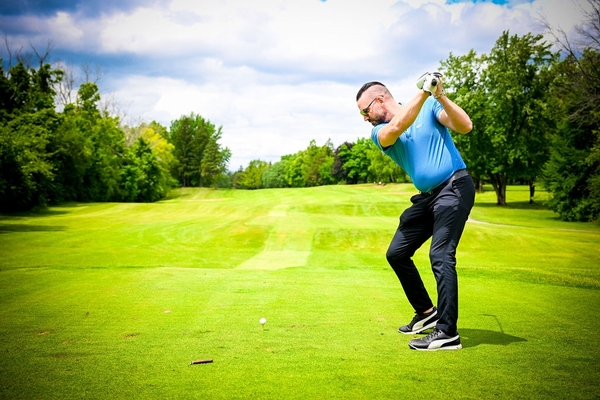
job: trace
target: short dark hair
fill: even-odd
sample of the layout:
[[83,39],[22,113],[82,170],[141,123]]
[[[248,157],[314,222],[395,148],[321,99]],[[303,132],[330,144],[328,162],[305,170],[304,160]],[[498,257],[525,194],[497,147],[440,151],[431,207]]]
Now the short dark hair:
[[359,90],[356,97],[356,101],[358,101],[364,92],[368,89],[373,86],[381,86],[385,88],[385,87],[386,86],[381,83],[376,81],[372,81],[372,82],[365,83]]

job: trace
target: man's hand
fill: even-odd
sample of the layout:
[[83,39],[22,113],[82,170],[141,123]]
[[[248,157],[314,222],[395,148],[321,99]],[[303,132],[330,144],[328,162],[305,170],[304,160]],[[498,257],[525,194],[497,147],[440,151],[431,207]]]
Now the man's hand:
[[426,73],[419,78],[417,82],[417,87],[422,90],[431,94],[434,95],[437,89],[437,85],[442,75],[438,71],[433,73]]

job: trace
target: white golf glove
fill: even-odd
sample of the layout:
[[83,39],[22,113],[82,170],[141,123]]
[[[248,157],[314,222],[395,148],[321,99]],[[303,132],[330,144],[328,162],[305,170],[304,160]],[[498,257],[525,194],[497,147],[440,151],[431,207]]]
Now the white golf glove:
[[417,87],[423,91],[428,92],[432,95],[434,95],[437,89],[437,85],[441,78],[442,74],[438,72],[432,73],[426,73],[419,78],[417,82]]

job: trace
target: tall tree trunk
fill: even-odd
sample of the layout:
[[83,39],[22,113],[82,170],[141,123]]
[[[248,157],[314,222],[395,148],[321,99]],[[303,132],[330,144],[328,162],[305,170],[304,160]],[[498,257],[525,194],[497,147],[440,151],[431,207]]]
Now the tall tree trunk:
[[506,206],[506,182],[507,180],[505,171],[500,173],[490,174],[493,187],[497,197],[497,205]]
[[535,184],[534,179],[530,179],[529,182],[530,193],[530,197],[529,204],[533,204],[534,202],[535,188]]
[[479,178],[473,177],[475,187],[477,191],[477,192],[482,193],[484,192],[483,185],[483,181]]

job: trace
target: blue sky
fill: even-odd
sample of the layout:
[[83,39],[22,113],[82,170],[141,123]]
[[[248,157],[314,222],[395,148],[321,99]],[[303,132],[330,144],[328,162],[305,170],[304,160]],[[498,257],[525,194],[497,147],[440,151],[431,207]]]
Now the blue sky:
[[[155,120],[168,127],[172,121],[191,112],[198,113],[223,129],[222,144],[230,148],[233,154],[230,169],[234,170],[254,159],[278,161],[281,156],[305,149],[313,138],[320,146],[330,139],[335,146],[369,135],[370,125],[362,121],[355,104],[356,91],[366,81],[377,80],[385,83],[399,101],[406,101],[416,93],[415,81],[423,72],[435,70],[450,53],[461,55],[473,49],[480,53],[488,52],[505,29],[516,35],[542,31],[536,20],[542,12],[551,23],[569,32],[582,20],[578,0],[491,0],[485,1],[435,0],[253,0],[104,0],[100,1],[82,0],[0,0],[0,31],[14,49],[29,49],[30,43],[42,51],[52,39],[51,62],[67,65],[75,71],[83,64],[99,65],[103,73],[99,82],[104,102],[128,124]],[[7,60],[6,50],[2,48],[0,56]]]

